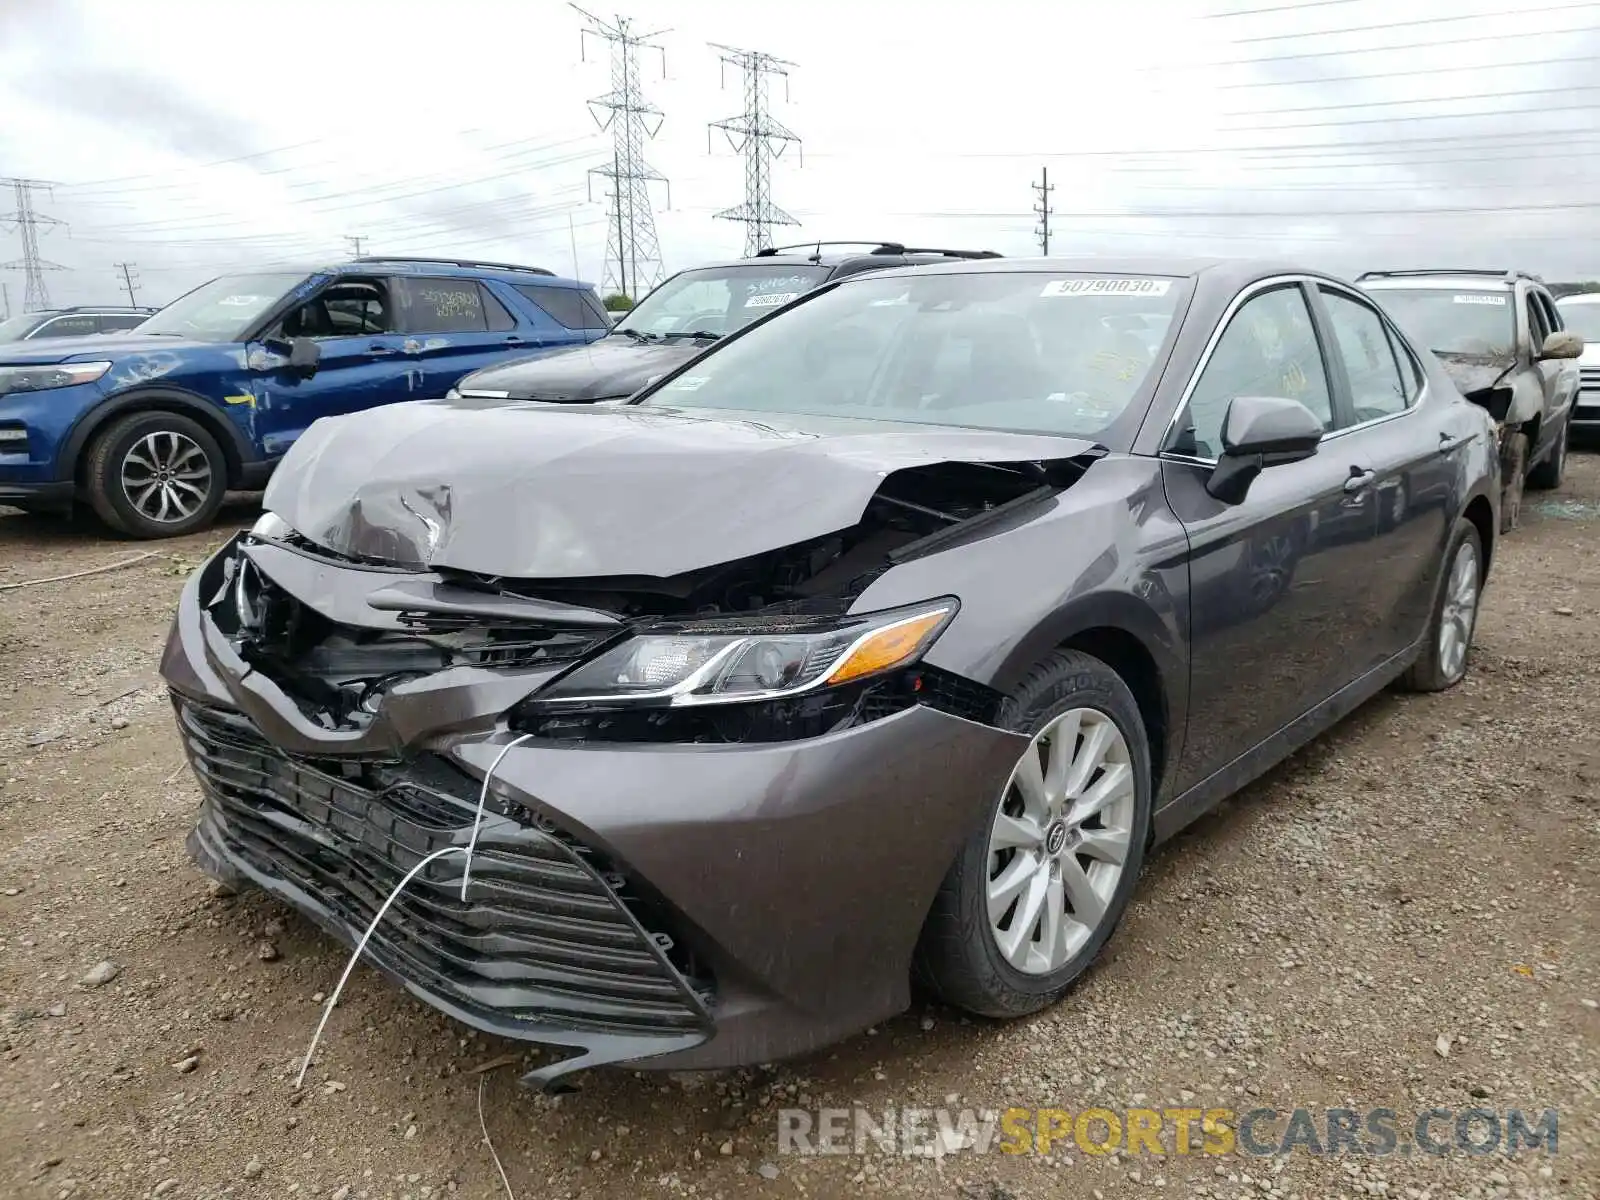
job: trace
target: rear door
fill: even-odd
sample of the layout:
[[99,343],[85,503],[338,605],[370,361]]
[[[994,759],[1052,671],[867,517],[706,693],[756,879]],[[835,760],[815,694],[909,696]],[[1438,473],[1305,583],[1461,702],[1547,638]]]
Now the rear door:
[[1456,457],[1466,451],[1463,441],[1446,434],[1430,409],[1419,407],[1425,377],[1419,364],[1384,315],[1360,292],[1323,281],[1313,286],[1316,313],[1323,326],[1332,382],[1352,423],[1334,433],[1323,443],[1368,463],[1373,473],[1368,487],[1378,524],[1371,554],[1361,568],[1365,577],[1361,614],[1351,614],[1373,630],[1362,665],[1373,669],[1410,646],[1425,631],[1431,612],[1434,583],[1456,507],[1452,489]]
[[613,324],[591,288],[564,287],[548,284],[528,283],[512,285],[516,293],[548,318],[561,332],[555,335],[556,339],[567,344],[591,341],[608,333]]
[[482,281],[462,277],[402,276],[395,281],[402,327],[406,335],[405,347],[419,371],[420,397],[441,398],[466,374],[542,343]]
[[1221,430],[1229,402],[1240,396],[1275,396],[1296,399],[1321,418],[1330,435],[1349,421],[1338,409],[1304,283],[1291,279],[1257,285],[1239,298],[1193,380],[1163,457],[1163,478],[1170,507],[1186,529],[1190,544],[1191,719],[1176,787],[1180,791],[1226,766],[1354,679],[1370,656],[1374,632],[1362,614],[1376,521],[1371,464],[1352,441],[1333,437],[1306,461],[1268,467],[1256,478],[1244,502],[1229,506],[1204,490],[1221,447]]
[[98,333],[97,317],[89,313],[72,313],[55,317],[43,323],[29,335],[27,340],[89,336]]

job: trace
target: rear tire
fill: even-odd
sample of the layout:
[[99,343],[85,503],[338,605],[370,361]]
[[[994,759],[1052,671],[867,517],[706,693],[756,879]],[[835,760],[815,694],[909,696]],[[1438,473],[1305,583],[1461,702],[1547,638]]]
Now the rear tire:
[[916,958],[917,977],[945,1002],[983,1016],[1016,1018],[1056,1002],[1089,967],[1121,919],[1137,881],[1150,828],[1152,789],[1148,740],[1136,702],[1123,680],[1106,663],[1079,651],[1059,651],[1040,663],[1003,703],[998,723],[1032,739],[999,796],[989,798],[939,890],[919,941]]
[[215,438],[193,418],[166,411],[133,413],[113,421],[93,442],[85,470],[85,496],[99,518],[113,530],[138,539],[157,539],[181,536],[210,525],[224,500],[227,483],[227,462]]
[[1409,691],[1436,692],[1451,688],[1465,676],[1481,598],[1484,575],[1483,549],[1477,528],[1463,517],[1457,521],[1443,560],[1442,576],[1422,654],[1400,680],[1402,687]]
[[1500,532],[1505,533],[1516,529],[1520,518],[1520,511],[1527,474],[1527,461],[1529,442],[1527,435],[1519,429],[1508,435],[1502,454],[1502,499],[1500,519]]
[[1527,486],[1537,490],[1553,490],[1559,487],[1563,481],[1571,430],[1570,416],[1563,424],[1559,437],[1547,458],[1536,466],[1528,475]]

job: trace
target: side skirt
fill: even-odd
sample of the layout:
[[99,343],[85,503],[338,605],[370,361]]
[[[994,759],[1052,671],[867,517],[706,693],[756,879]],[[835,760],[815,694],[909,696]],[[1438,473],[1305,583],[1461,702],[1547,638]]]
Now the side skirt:
[[1343,688],[1158,810],[1154,817],[1154,841],[1160,842],[1168,839],[1343,719],[1402,675],[1422,652],[1422,639]]

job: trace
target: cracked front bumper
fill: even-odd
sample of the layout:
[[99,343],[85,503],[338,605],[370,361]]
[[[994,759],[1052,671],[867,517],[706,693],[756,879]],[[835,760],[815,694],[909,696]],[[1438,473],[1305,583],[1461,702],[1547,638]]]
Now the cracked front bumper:
[[[481,1030],[578,1052],[533,1074],[536,1084],[605,1061],[679,1069],[769,1062],[835,1042],[907,1007],[912,952],[930,903],[958,848],[1003,783],[1027,739],[923,706],[840,732],[794,742],[706,745],[523,742],[506,751],[495,771],[466,903],[459,902],[462,855],[435,861],[392,906],[369,946],[374,963],[424,1001]],[[419,731],[399,755],[358,751],[329,733],[325,746],[274,689],[242,689],[190,582],[162,663],[204,799],[189,850],[208,874],[266,888],[352,946],[399,878],[433,849],[467,844],[481,781],[510,738],[499,723],[463,722],[458,704],[440,729]]]

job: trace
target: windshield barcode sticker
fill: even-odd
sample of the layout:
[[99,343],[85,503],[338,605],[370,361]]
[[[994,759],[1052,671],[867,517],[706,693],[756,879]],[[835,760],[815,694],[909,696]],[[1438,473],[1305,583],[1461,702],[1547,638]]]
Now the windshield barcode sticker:
[[780,292],[755,295],[746,300],[744,307],[757,308],[778,307],[795,299],[802,293],[796,292]]
[[706,381],[707,377],[693,376],[683,376],[665,385],[665,390],[676,390],[693,391],[702,386]]
[[1101,295],[1164,296],[1170,291],[1171,279],[1121,277],[1117,278],[1084,278],[1049,281],[1041,293],[1041,297],[1087,296]]
[[1453,302],[1459,304],[1484,304],[1496,306],[1506,306],[1506,296],[1500,295],[1477,293],[1479,294],[1458,294],[1453,296]]

